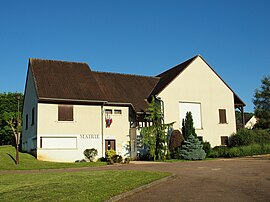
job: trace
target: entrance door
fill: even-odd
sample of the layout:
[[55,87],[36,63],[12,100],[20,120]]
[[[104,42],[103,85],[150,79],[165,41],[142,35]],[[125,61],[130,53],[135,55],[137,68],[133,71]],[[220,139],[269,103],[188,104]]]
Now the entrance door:
[[115,140],[110,140],[106,139],[105,142],[105,152],[108,150],[112,149],[116,151],[115,144]]

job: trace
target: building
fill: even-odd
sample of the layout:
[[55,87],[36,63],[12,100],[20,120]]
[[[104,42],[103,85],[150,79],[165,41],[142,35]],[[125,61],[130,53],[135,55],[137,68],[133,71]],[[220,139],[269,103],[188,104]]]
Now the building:
[[72,161],[84,159],[83,151],[88,148],[97,148],[99,157],[105,156],[105,151],[111,148],[121,155],[126,156],[136,157],[140,151],[138,140],[140,127],[149,125],[144,119],[147,114],[148,101],[154,96],[159,101],[164,113],[164,123],[174,122],[174,129],[180,129],[184,118],[187,111],[191,111],[198,136],[202,139],[210,142],[212,146],[225,144],[227,137],[236,131],[235,108],[239,109],[243,112],[244,103],[207,63],[199,54],[198,55],[154,77],[101,72],[92,71],[86,63],[82,63],[35,59],[30,59],[29,63],[24,96],[22,146],[23,150],[36,152],[37,159],[52,161]]
[[250,116],[248,117],[245,116],[246,120],[245,118],[245,128],[249,129],[253,129],[255,125],[258,121],[258,120],[255,116],[254,114],[251,118]]

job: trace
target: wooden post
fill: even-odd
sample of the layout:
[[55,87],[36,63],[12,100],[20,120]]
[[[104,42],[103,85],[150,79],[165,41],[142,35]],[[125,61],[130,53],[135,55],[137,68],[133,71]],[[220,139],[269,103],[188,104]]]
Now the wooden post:
[[244,107],[242,106],[240,107],[241,111],[242,119],[242,123],[243,127],[242,125],[243,129],[245,126],[245,120],[244,111]]

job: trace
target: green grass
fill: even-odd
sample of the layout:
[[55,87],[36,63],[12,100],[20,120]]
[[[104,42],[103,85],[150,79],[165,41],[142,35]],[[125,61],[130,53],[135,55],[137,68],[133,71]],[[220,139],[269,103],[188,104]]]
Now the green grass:
[[82,172],[72,173],[73,172],[54,173],[18,174],[8,174],[0,175],[0,201],[74,201],[103,201],[108,199],[115,195],[125,192],[140,186],[162,178],[171,175],[167,173],[134,171],[92,171],[90,172]]
[[15,148],[11,146],[0,146],[0,170],[25,170],[44,169],[48,169],[69,168],[82,167],[99,166],[106,165],[106,162],[100,162],[92,163],[88,162],[80,163],[60,163],[52,162],[40,161],[36,160],[36,158],[31,155],[27,153],[20,153],[19,157],[20,161],[20,165],[16,165],[14,160],[16,155]]

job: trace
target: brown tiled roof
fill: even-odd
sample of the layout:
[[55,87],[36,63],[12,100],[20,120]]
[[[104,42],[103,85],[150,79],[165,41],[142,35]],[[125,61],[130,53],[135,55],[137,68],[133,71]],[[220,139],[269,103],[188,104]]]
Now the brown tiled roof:
[[30,59],[30,68],[32,68],[34,78],[37,90],[37,94],[39,99],[45,98],[56,99],[63,99],[96,100],[102,100],[104,97],[94,76],[88,65],[85,63],[69,62],[50,60],[34,59]]
[[156,77],[138,76],[137,75],[119,74],[115,73],[97,72],[92,71],[102,91],[106,95],[106,99],[110,102],[123,103],[132,103],[133,107],[135,108],[136,112],[144,111],[148,108],[148,103],[146,100],[153,89],[160,79]]
[[[107,102],[107,104],[121,104],[132,105],[136,112],[145,111],[148,105],[146,99],[153,95],[157,95],[172,81],[189,66],[196,57],[202,57],[198,55],[154,77],[142,76],[123,74],[100,72],[91,71],[87,63],[70,62],[50,60],[34,59],[30,59],[29,64],[29,68],[32,68],[33,76],[35,82],[38,98],[43,101],[49,99],[53,100],[68,101],[74,100],[82,102]],[[243,101],[232,91],[234,94],[235,105],[245,105]],[[228,87],[231,91],[231,88],[220,78]],[[206,64],[217,74],[207,63]]]
[[109,105],[111,103],[132,105],[136,112],[143,111],[147,108],[148,104],[145,100],[158,82],[159,78],[154,77],[140,76],[124,74],[97,72],[93,72],[86,63],[66,62],[62,61],[35,59],[30,59],[30,67],[33,71],[33,75],[36,85],[38,98],[42,101],[50,99],[55,101],[58,100],[68,100],[100,102],[101,101],[107,101]]

